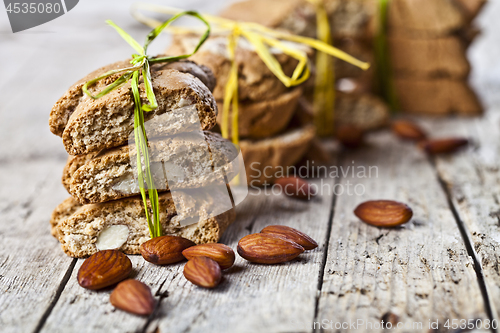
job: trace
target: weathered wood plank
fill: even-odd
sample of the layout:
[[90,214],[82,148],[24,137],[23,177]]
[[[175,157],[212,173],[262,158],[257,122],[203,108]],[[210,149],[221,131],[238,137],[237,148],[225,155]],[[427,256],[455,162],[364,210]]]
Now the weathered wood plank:
[[[346,188],[347,182],[365,188],[365,193],[358,195],[341,195],[337,198],[317,319],[318,325],[324,320],[334,321],[325,323],[324,329],[361,320],[373,324],[373,330],[368,326],[370,332],[382,331],[380,323],[386,313],[393,313],[399,317],[398,321],[405,325],[422,322],[422,329],[410,326],[396,331],[428,331],[428,320],[439,320],[441,330],[446,319],[462,319],[487,318],[473,267],[444,194],[426,157],[411,144],[400,142],[388,132],[370,135],[370,146],[357,152],[346,153],[340,165],[345,169],[349,166],[376,166],[379,173],[366,178],[351,173],[339,183]],[[414,211],[412,222],[397,228],[380,228],[367,225],[354,216],[353,210],[361,202],[375,199],[390,199],[408,203]],[[340,331],[356,331],[355,327],[350,326]],[[358,330],[364,331],[367,326],[359,326]]]
[[427,127],[434,133],[439,133],[440,136],[455,135],[468,137],[473,140],[473,145],[464,152],[448,156],[440,156],[436,158],[437,171],[449,190],[453,206],[469,232],[473,247],[476,252],[481,265],[493,313],[497,320],[500,316],[500,260],[499,256],[500,242],[500,143],[500,133],[499,129],[500,119],[500,108],[493,108],[482,118],[472,119],[466,122],[455,120],[446,122],[440,121],[426,122]]
[[[235,248],[239,239],[248,234],[258,232],[264,227],[271,224],[283,224],[302,230],[318,241],[319,247],[311,252],[307,252],[301,255],[299,260],[279,265],[260,265],[248,263],[238,256],[235,266],[225,274],[225,281],[220,290],[206,291],[192,285],[174,281],[166,284],[163,289],[169,292],[165,316],[157,323],[152,323],[149,331],[153,331],[157,325],[160,332],[205,332],[209,331],[224,332],[291,332],[302,330],[302,323],[311,323],[314,315],[318,283],[318,277],[322,270],[324,252],[332,201],[332,193],[326,193],[310,202],[299,201],[282,196],[271,196],[263,194],[249,199],[240,211],[239,220],[224,236],[223,241]],[[333,178],[324,181],[332,187]]]
[[[258,232],[265,226],[271,224],[283,224],[297,228],[311,235],[320,244],[318,249],[301,255],[296,261],[280,265],[259,265],[251,264],[238,256],[234,267],[224,272],[224,281],[214,290],[204,290],[191,284],[182,275],[183,264],[159,267],[147,263],[141,257],[131,256],[136,274],[136,278],[150,285],[156,294],[169,295],[163,299],[157,316],[149,326],[147,331],[174,332],[188,331],[197,332],[213,331],[222,332],[269,331],[277,332],[286,331],[297,331],[297,323],[311,323],[313,319],[318,285],[318,278],[322,269],[327,229],[332,201],[331,193],[308,202],[299,201],[279,195],[261,195],[251,195],[238,209],[238,218],[225,234],[222,241],[235,249],[239,239],[250,233]],[[80,259],[71,278],[43,328],[42,332],[92,332],[97,331],[116,332],[140,330],[145,324],[146,320],[118,311],[114,311],[108,300],[110,291],[96,292],[87,291],[77,285],[76,278],[77,270],[81,264]]]
[[0,250],[0,327],[2,332],[26,332],[33,331],[49,306],[56,296],[59,288],[73,260],[62,253],[57,242],[50,234],[48,224],[51,212],[59,200],[67,195],[59,183],[52,180],[60,174],[60,168],[64,165],[59,162],[48,161],[39,163],[1,165],[0,170],[0,204],[1,217],[0,230],[0,242],[2,246]]

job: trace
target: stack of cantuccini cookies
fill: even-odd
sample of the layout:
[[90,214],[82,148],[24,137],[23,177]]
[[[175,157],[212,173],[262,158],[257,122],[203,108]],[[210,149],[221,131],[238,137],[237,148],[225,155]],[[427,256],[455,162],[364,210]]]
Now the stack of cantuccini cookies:
[[[384,21],[381,14],[383,0],[321,0],[328,17],[332,39],[335,46],[359,59],[373,64],[369,70],[364,71],[339,60],[335,61],[336,86],[339,92],[336,102],[336,111],[337,124],[350,123],[362,129],[368,129],[383,124],[387,117],[387,111],[373,95],[380,93],[380,76],[393,77],[389,84],[395,91],[395,107],[400,111],[418,114],[449,115],[453,113],[466,115],[481,114],[482,106],[467,81],[470,69],[466,56],[466,49],[479,31],[472,22],[487,0],[389,0]],[[220,14],[224,17],[235,20],[256,22],[272,28],[285,30],[302,36],[317,37],[315,1],[303,0],[246,0],[232,4]],[[380,30],[387,41],[386,52],[389,68],[377,77],[375,56]]]
[[452,113],[468,115],[475,115],[482,113],[482,107],[475,93],[469,86],[467,81],[470,69],[470,65],[466,57],[467,48],[478,31],[473,24],[473,20],[487,0],[390,0],[388,14],[388,39],[397,98],[400,108],[404,111],[415,113],[439,115],[447,115]]
[[[293,166],[303,157],[315,135],[315,130],[311,125],[297,126],[292,126],[291,122],[304,89],[300,86],[288,88],[275,76],[258,55],[252,45],[243,38],[239,38],[235,53],[235,59],[238,69],[238,96],[239,100],[238,123],[241,150],[245,164],[248,184],[252,186],[271,184],[275,181],[277,170]],[[210,68],[218,79],[214,91],[214,96],[219,106],[219,110],[223,110],[223,100],[231,66],[228,50],[228,36],[211,36],[191,59]],[[173,43],[165,53],[174,55],[183,54],[193,49],[199,39],[198,35],[174,35]],[[277,49],[271,48],[270,50],[283,69],[286,75],[291,76],[297,65],[297,60],[283,53]],[[301,49],[307,53],[310,49],[299,44],[291,43],[288,45]],[[233,114],[230,110],[229,117],[229,135],[232,136],[231,119]],[[222,125],[222,111],[217,118],[217,124]]]
[[[100,98],[94,100],[82,92],[82,85],[110,70],[131,67],[128,60],[102,67],[76,83],[57,101],[51,111],[49,122],[51,131],[62,138],[64,146],[70,156],[64,169],[62,180],[64,186],[71,195],[54,210],[51,220],[52,234],[59,240],[64,251],[72,257],[85,257],[106,249],[117,249],[129,254],[139,254],[139,246],[150,238],[147,219],[137,180],[137,150],[134,143],[134,101],[130,81]],[[217,107],[212,92],[215,87],[215,79],[210,69],[190,61],[171,62],[151,65],[152,84],[159,107],[143,114],[148,138],[150,164],[155,185],[159,193],[159,221],[163,235],[178,235],[198,243],[217,242],[224,231],[235,218],[234,206],[218,207],[222,202],[214,202],[214,198],[228,196],[227,186],[212,186],[218,176],[213,172],[217,166],[226,166],[238,156],[238,151],[232,143],[215,133],[206,131],[216,125]],[[91,93],[96,94],[121,75],[117,74],[88,87]],[[142,103],[147,103],[144,84],[141,80],[139,87]],[[236,175],[229,167],[224,173],[226,182]]]
[[[389,116],[388,108],[385,102],[374,93],[373,85],[375,69],[374,63],[375,57],[374,41],[375,31],[375,16],[377,5],[376,0],[323,0],[322,3],[327,13],[332,40],[334,46],[360,60],[367,62],[373,65],[367,70],[363,70],[344,61],[334,58],[334,73],[336,90],[335,107],[335,124],[341,126],[345,125],[354,126],[363,131],[379,128],[387,124]],[[240,2],[236,2],[221,12],[220,16],[230,19],[240,21],[255,22],[271,28],[289,32],[296,35],[318,38],[316,21],[317,13],[314,1],[302,0],[247,0]],[[304,88],[305,95],[297,111],[297,119],[302,123],[312,120],[312,109],[303,100],[311,101],[314,86],[306,84]],[[315,57],[310,57],[313,62]]]

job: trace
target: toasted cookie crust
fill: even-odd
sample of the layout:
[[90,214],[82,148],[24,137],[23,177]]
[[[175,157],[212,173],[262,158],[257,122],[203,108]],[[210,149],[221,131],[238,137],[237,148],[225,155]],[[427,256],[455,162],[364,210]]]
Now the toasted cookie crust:
[[[102,68],[92,73],[72,86],[56,103],[52,109],[49,121],[50,128],[54,134],[62,136],[65,148],[70,155],[79,155],[114,147],[124,144],[128,141],[129,135],[133,130],[133,113],[134,105],[130,82],[98,99],[94,100],[82,93],[81,88],[85,82],[109,70],[131,66],[126,60]],[[156,110],[145,113],[145,122],[173,110],[192,105],[196,109],[202,129],[210,129],[216,124],[217,106],[209,89],[203,82],[213,85],[214,79],[207,68],[200,67],[188,62],[156,64],[151,67],[151,74],[154,91],[159,105]],[[119,77],[119,73],[98,82],[89,89],[92,93],[96,93]],[[177,120],[172,126],[157,128],[153,135],[171,134],[182,129]],[[139,87],[142,103],[147,103],[143,82],[141,81]]]
[[[238,152],[236,147],[228,140],[224,139],[218,134],[206,131],[202,134],[193,134],[150,140],[150,155],[152,166],[158,165],[158,174],[155,180],[159,192],[169,190],[168,184],[164,181],[173,176],[164,174],[162,170],[162,164],[165,169],[181,170],[186,179],[183,183],[178,183],[176,188],[191,188],[203,186],[216,180],[220,173],[214,173],[213,170],[223,166],[227,177],[233,177],[231,162],[237,157]],[[96,155],[92,153],[89,159],[86,155],[82,155],[68,159],[63,176],[63,184],[67,184],[67,188],[70,194],[82,204],[103,202],[138,195],[140,191],[135,184],[134,177],[135,166],[129,162],[136,157],[135,146],[123,146],[103,151]],[[202,147],[203,142],[208,144]]]
[[[240,39],[236,52],[235,58],[238,66],[238,95],[240,101],[253,101],[253,102],[271,99],[284,93],[290,90],[271,71],[257,54],[252,46],[245,39]],[[223,100],[231,66],[231,62],[227,50],[227,37],[223,36],[213,36],[207,40],[197,53],[191,57],[195,62],[205,65],[213,71],[217,79],[217,83],[213,93],[216,100]],[[170,54],[183,54],[193,49],[200,37],[193,35],[186,35],[174,35],[172,44],[166,52]],[[286,75],[291,76],[298,63],[297,60],[273,48],[271,51]],[[312,51],[307,47],[297,44],[292,44],[296,47],[309,54]]]
[[[279,133],[283,131],[289,123],[297,107],[298,101],[302,94],[302,88],[295,88],[272,99],[255,102],[240,103],[238,107],[239,109],[238,115],[239,133],[240,137],[245,138],[256,138],[254,139],[269,137]],[[217,118],[217,124],[222,125],[222,114],[220,113]],[[230,134],[232,132],[231,121],[229,121]],[[222,100],[219,105],[222,110],[223,105]],[[232,118],[232,112],[229,117]]]
[[295,129],[274,137],[256,141],[248,140],[241,140],[240,145],[246,170],[248,185],[253,186],[268,185],[274,183],[279,172],[285,170],[285,172],[287,167],[295,165],[304,155],[315,135],[315,131],[313,126],[310,125],[303,128]]

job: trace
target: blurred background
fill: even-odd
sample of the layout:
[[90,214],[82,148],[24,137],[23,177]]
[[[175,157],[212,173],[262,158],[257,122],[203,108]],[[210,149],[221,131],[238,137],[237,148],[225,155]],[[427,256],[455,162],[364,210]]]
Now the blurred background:
[[[0,86],[1,103],[0,108],[0,161],[55,158],[65,161],[66,155],[59,138],[50,133],[47,123],[49,113],[52,106],[71,84],[91,71],[101,66],[129,56],[133,52],[128,44],[118,37],[115,31],[104,23],[105,19],[111,19],[140,41],[150,29],[135,21],[129,13],[130,6],[136,1],[96,1],[87,0],[79,2],[75,8],[63,16],[45,24],[17,33],[12,33],[5,9],[0,9],[0,68],[2,75]],[[468,56],[472,64],[470,79],[477,92],[487,105],[491,105],[499,94],[487,94],[485,90],[495,90],[500,88],[500,24],[498,18],[500,14],[500,1],[489,1],[475,21],[481,32],[468,50]],[[215,14],[235,0],[219,0],[205,1],[199,0],[172,1],[164,0],[147,2],[198,10]],[[171,39],[166,34],[154,42],[150,49],[150,54],[163,52]]]
[[[5,10],[0,9],[0,68],[2,75],[0,86],[1,103],[0,108],[0,167],[5,168],[7,161],[20,163],[51,159],[59,161],[62,166],[67,156],[59,138],[50,133],[48,126],[48,118],[51,107],[70,85],[91,71],[101,66],[130,56],[133,50],[105,22],[106,18],[112,20],[140,41],[150,29],[133,19],[130,13],[130,7],[135,1],[87,1],[82,1],[70,12],[48,23],[17,33],[12,33]],[[500,15],[500,1],[489,1],[476,19],[476,25],[481,29],[481,33],[473,42],[467,54],[472,66],[470,81],[486,107],[500,101],[500,94],[490,93],[500,89],[500,23],[498,19]],[[215,14],[234,1],[228,0],[218,0],[206,1],[198,0],[172,1],[149,1],[149,2]],[[166,34],[154,41],[148,53],[153,54],[163,52],[170,42],[170,36]],[[8,172],[16,172],[15,168],[8,167]]]

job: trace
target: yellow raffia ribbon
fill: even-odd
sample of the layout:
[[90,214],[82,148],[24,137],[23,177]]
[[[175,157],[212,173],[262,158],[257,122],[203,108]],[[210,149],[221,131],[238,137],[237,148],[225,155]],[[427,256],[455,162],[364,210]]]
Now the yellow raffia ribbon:
[[[231,70],[225,89],[224,103],[221,128],[222,136],[229,139],[229,108],[232,104],[232,142],[238,145],[238,74],[235,56],[238,38],[243,37],[254,47],[255,51],[273,74],[287,87],[297,86],[309,78],[310,74],[306,52],[290,46],[282,41],[292,42],[309,46],[324,54],[338,58],[366,70],[370,65],[355,58],[321,40],[291,34],[274,30],[253,22],[239,22],[206,14],[202,15],[212,26],[212,33],[228,34],[228,51],[231,62]],[[175,8],[143,3],[135,3],[131,8],[132,16],[141,23],[154,28],[162,22],[141,14],[138,10],[142,10],[171,15],[175,15],[183,10]],[[270,52],[269,47],[277,49],[299,61],[291,77],[285,74],[279,62]],[[199,33],[202,31],[195,27],[191,28],[181,27],[171,27],[170,30],[175,33]],[[321,33],[325,32],[323,23]],[[324,22],[323,18],[318,21]]]
[[[313,104],[315,115],[314,120],[318,136],[323,136],[332,135],[334,131],[335,103],[335,84],[334,59],[327,54],[322,52],[317,52],[316,57],[316,67],[315,86],[313,100]],[[329,19],[322,0],[306,0],[315,6],[317,26],[317,38],[328,45],[332,45],[332,40]]]

